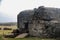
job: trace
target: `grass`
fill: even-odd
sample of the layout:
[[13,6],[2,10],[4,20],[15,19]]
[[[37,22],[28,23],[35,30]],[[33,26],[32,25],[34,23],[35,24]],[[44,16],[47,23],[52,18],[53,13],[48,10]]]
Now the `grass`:
[[23,38],[2,38],[1,36],[0,40],[57,40],[55,39],[45,39],[47,38],[44,39],[35,37]]
[[2,37],[4,36],[0,35],[0,40],[4,40],[3,39]]
[[2,36],[10,33],[15,29],[18,27],[16,26],[0,26],[1,29],[2,27],[2,29],[7,27],[8,28],[12,28],[12,30],[0,30],[0,40],[56,40],[54,39],[44,39],[35,37],[23,38],[5,38]]
[[14,38],[7,38],[10,40],[56,40],[54,39],[44,39],[38,38],[34,38],[30,37],[32,38],[20,38],[22,39],[17,38],[13,39]]
[[0,28],[8,28],[17,29],[17,26],[0,26]]
[[5,35],[10,33],[14,30],[0,30],[0,35]]
[[[15,29],[17,29],[17,26],[0,26],[1,30],[0,31],[0,35],[5,35],[10,33]],[[3,28],[11,28],[13,30],[3,30]]]

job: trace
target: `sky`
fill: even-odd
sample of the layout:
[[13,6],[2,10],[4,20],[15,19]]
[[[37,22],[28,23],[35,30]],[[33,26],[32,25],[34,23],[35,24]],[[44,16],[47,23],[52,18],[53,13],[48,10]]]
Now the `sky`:
[[60,8],[60,0],[1,0],[0,5],[0,22],[17,22],[17,16],[21,11],[26,10],[37,8],[40,6],[51,7],[53,7]]

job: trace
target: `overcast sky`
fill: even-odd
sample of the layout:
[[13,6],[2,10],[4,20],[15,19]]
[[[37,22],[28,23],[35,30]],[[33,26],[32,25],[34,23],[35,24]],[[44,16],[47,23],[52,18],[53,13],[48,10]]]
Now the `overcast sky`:
[[17,21],[17,17],[18,13],[24,10],[36,8],[40,6],[51,7],[53,7],[60,8],[60,0],[2,0],[2,2],[0,4],[1,4],[0,7],[0,13],[2,17],[0,17],[0,20],[4,20],[0,22],[6,22],[9,21],[7,22],[13,21],[11,22],[16,21]]

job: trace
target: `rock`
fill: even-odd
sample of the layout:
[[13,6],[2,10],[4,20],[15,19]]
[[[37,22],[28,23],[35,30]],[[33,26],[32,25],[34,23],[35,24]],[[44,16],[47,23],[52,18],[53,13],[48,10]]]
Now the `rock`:
[[27,34],[29,33],[24,33],[20,34],[14,38],[24,38],[29,35]]
[[[23,11],[18,14],[18,28],[21,33],[22,30],[23,34],[25,30],[26,33],[29,33],[30,36],[44,37],[42,36],[52,37],[56,36],[57,33],[59,36],[60,30],[59,32],[60,28],[60,10],[59,8],[54,8],[46,7],[40,6],[42,7],[36,8],[33,10],[27,10]],[[58,23],[59,25],[57,25]],[[55,33],[56,31],[56,35]],[[27,31],[28,31],[29,32],[27,32]]]

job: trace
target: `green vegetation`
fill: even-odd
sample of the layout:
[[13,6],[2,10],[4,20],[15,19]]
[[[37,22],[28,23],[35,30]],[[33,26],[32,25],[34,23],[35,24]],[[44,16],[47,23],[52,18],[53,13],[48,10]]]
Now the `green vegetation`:
[[54,39],[43,39],[34,37],[26,38],[2,38],[1,36],[0,40],[56,40]]
[[23,38],[4,38],[3,35],[6,35],[10,33],[15,29],[17,29],[17,27],[15,26],[0,26],[1,29],[2,27],[2,29],[7,27],[8,28],[12,28],[12,30],[0,30],[0,40],[56,40],[54,39],[43,39],[35,37]]
[[[1,30],[0,31],[0,35],[5,35],[10,33],[15,29],[17,29],[17,26],[0,26]],[[11,28],[13,30],[2,30],[5,28]]]
[[9,40],[56,40],[54,39],[47,39],[35,38],[24,38],[18,39],[20,38],[16,39],[18,38],[12,39],[14,38],[9,38]]
[[1,38],[0,36],[0,40],[3,40],[2,36]]

